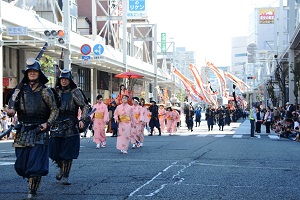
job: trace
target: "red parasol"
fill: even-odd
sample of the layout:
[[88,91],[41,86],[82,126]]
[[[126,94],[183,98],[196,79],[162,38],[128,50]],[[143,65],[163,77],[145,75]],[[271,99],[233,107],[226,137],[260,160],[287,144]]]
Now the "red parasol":
[[145,76],[136,73],[134,72],[129,71],[127,72],[123,72],[114,76],[117,78],[130,78],[128,79],[133,78],[142,78]]

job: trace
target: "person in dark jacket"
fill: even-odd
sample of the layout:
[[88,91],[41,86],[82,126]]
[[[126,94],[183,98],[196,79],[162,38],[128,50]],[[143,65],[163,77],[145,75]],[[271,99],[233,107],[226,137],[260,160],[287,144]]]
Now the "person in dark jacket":
[[152,100],[150,102],[151,104],[149,108],[149,110],[151,113],[151,117],[149,122],[150,132],[149,136],[153,136],[153,130],[155,126],[157,128],[159,132],[159,136],[161,136],[161,132],[160,125],[158,117],[158,109],[159,109],[157,105],[156,106],[156,101]]
[[207,122],[208,130],[208,131],[212,131],[213,129],[215,117],[215,111],[210,104],[209,106],[208,104],[208,109],[207,107],[206,112],[205,114]]
[[[28,179],[29,191],[27,199],[31,199],[35,198],[42,176],[46,176],[49,171],[49,148],[48,144],[49,136],[49,129],[56,119],[59,113],[52,90],[45,85],[49,80],[41,70],[41,66],[38,60],[32,59],[28,59],[24,76],[22,80],[23,86],[17,96],[15,103],[7,111],[8,116],[14,116],[17,112],[19,124],[14,125],[17,130],[13,145],[15,148],[16,161],[14,167],[18,175]],[[13,102],[13,95],[10,101]]]
[[216,113],[216,115],[218,122],[219,130],[223,131],[224,130],[225,120],[225,112],[223,108],[223,106],[220,106]]
[[[80,143],[80,137],[79,128],[84,128],[84,122],[88,117],[89,106],[86,102],[82,92],[77,86],[74,81],[70,70],[64,69],[61,73],[55,88],[60,100],[59,105],[59,115],[53,126],[50,130],[50,139],[49,143],[50,149],[50,153],[49,157],[57,164],[58,170],[56,177],[57,180],[62,180],[62,185],[70,185],[69,179],[69,175],[71,168],[73,159],[77,159],[79,155]],[[79,107],[82,112],[80,121],[77,120],[78,113]]]

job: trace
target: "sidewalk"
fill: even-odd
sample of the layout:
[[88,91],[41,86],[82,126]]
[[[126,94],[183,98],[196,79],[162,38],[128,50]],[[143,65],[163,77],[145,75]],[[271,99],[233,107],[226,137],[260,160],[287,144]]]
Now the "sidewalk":
[[[235,134],[249,134],[250,137],[250,127],[251,127],[249,118],[248,118],[235,130]],[[265,128],[265,127],[263,124],[261,127],[261,133],[255,133],[256,137],[258,135],[266,135],[278,137],[278,133],[277,135],[271,128],[270,134],[267,134]]]

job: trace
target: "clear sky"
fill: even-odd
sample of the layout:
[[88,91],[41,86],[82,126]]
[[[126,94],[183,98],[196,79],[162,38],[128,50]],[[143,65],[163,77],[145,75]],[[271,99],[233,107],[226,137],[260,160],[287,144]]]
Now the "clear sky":
[[247,36],[249,20],[249,15],[255,7],[261,7],[278,6],[278,0],[200,0],[146,0],[148,19],[151,24],[157,24],[158,34],[158,41],[160,41],[160,33],[166,32],[167,42],[173,40],[168,38],[174,38],[176,48],[177,47],[186,47],[186,51],[195,51],[197,54],[197,65],[205,66],[205,61],[209,61],[213,63],[217,66],[231,66],[231,41],[233,37]]

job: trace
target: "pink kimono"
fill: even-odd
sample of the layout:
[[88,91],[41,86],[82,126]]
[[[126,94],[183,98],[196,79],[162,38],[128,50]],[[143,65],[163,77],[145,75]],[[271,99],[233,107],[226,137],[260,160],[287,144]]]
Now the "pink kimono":
[[140,139],[140,134],[142,126],[142,122],[145,121],[144,118],[143,114],[143,110],[141,106],[139,105],[134,105],[132,106],[133,110],[133,116],[134,114],[133,123],[133,128],[131,130],[131,137],[130,135],[131,140],[131,144],[136,144],[141,142]]
[[130,135],[131,129],[133,125],[133,117],[134,117],[133,113],[133,109],[127,102],[126,104],[122,103],[123,104],[118,105],[114,113],[114,118],[117,123],[118,121],[118,134],[116,148],[119,150],[127,151],[129,146],[130,140]]
[[167,125],[166,123],[167,127],[167,132],[171,134],[172,132],[172,127],[174,119],[173,118],[173,111],[166,111],[166,116],[165,114],[167,121]]
[[142,147],[144,140],[144,130],[146,126],[146,125],[149,121],[148,116],[147,117],[148,112],[147,108],[144,106],[142,107],[141,107],[143,118],[143,122],[141,124],[141,128],[139,136],[141,144]]
[[177,131],[177,122],[180,122],[180,116],[177,110],[174,110],[172,111],[173,115],[173,120],[172,129],[172,133],[176,133]]
[[166,127],[165,123],[166,115],[166,111],[163,107],[163,109],[160,108],[158,111],[158,115],[161,131],[163,134],[165,131],[165,127]]
[[106,124],[109,120],[108,110],[107,105],[102,102],[101,103],[97,103],[92,107],[97,109],[91,116],[91,117],[93,120],[94,125],[93,126],[94,133],[94,137],[93,141],[97,144],[101,144],[103,148],[104,147],[106,146],[106,139],[105,128]]

